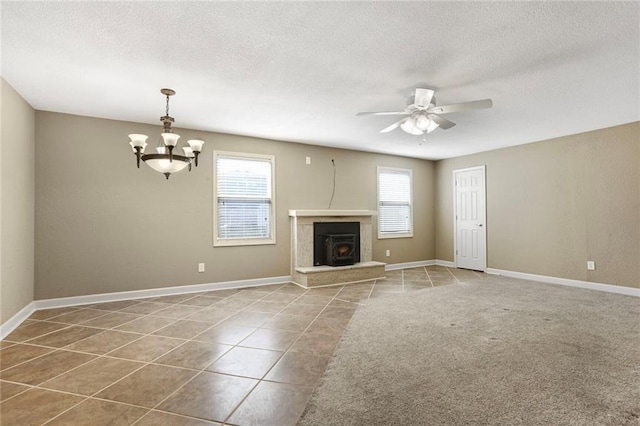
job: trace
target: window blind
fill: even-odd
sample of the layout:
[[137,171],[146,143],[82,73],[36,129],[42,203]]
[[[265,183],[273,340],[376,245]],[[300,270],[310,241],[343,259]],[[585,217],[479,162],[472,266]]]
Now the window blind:
[[404,234],[411,233],[412,229],[411,171],[395,169],[378,168],[378,190],[379,210],[378,214],[379,224],[379,233],[384,234]]
[[217,155],[216,160],[217,233],[218,239],[243,239],[270,238],[272,214],[272,170],[273,164],[270,159]]

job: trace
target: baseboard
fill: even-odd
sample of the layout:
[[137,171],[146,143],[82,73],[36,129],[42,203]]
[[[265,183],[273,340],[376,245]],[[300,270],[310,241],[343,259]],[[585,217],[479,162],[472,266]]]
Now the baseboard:
[[39,300],[32,303],[35,305],[35,310],[65,307],[106,302],[137,299],[173,295],[196,293],[217,290],[259,286],[287,283],[291,282],[291,276],[281,276],[259,279],[253,279],[201,284],[171,287],[141,290],[107,293],[51,299]]
[[486,272],[489,274],[506,276],[508,277],[524,279],[534,281],[580,288],[607,292],[631,296],[640,297],[640,288],[634,288],[608,284],[583,281],[556,277],[533,274],[520,272],[488,268]]
[[427,266],[435,266],[433,265],[455,268],[454,262],[447,261],[435,259],[436,260],[431,260],[408,262],[392,264],[387,264],[384,270],[396,270]]
[[12,332],[34,312],[38,310],[73,306],[114,301],[128,300],[173,295],[195,293],[218,290],[286,283],[291,282],[291,276],[283,276],[266,278],[191,285],[121,292],[107,293],[62,298],[38,300],[30,303],[3,324],[0,324],[0,341]]
[[391,270],[395,270],[412,268],[419,267],[428,266],[432,266],[436,264],[436,260],[428,260],[424,261],[418,261],[401,263],[391,264],[387,264],[384,269],[388,271]]
[[31,302],[23,308],[8,320],[2,324],[0,324],[0,340],[2,340],[12,332],[23,322],[36,310],[34,302]]

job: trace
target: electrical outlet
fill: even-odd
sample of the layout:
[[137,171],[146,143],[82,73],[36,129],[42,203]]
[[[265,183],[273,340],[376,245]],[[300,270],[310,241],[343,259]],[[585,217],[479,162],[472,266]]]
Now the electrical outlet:
[[198,266],[198,272],[200,273],[205,272],[205,263],[199,263]]
[[385,252],[386,257],[389,257],[390,255],[390,250],[386,250],[386,254]]
[[311,157],[307,156],[306,159],[306,165],[310,165],[311,163]]
[[595,266],[595,261],[587,261],[587,270],[591,270],[592,271],[596,269]]

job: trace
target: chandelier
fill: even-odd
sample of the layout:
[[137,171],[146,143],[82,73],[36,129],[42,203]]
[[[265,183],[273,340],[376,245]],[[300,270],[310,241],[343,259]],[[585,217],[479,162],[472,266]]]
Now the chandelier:
[[165,175],[167,180],[172,173],[178,172],[186,168],[191,171],[192,160],[198,167],[198,156],[201,152],[204,141],[195,139],[186,141],[189,146],[183,147],[184,155],[180,155],[174,152],[180,136],[173,133],[172,124],[175,121],[173,117],[169,116],[169,97],[175,95],[175,90],[164,88],[160,92],[166,96],[166,108],[165,115],[159,119],[163,124],[163,128],[160,139],[156,148],[156,153],[145,154],[144,152],[147,145],[148,136],[143,134],[129,134],[130,144],[136,156],[137,163],[137,167],[140,168],[140,159],[153,169]]

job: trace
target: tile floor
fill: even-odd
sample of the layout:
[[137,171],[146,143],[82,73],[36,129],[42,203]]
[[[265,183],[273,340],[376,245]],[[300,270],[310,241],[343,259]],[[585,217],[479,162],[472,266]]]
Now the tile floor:
[[133,300],[38,311],[0,343],[0,425],[6,425],[261,425],[292,425],[296,423],[356,308],[370,299],[430,288],[483,277],[481,273],[437,266],[387,271],[387,279],[347,285],[306,290],[293,284],[286,284]]

